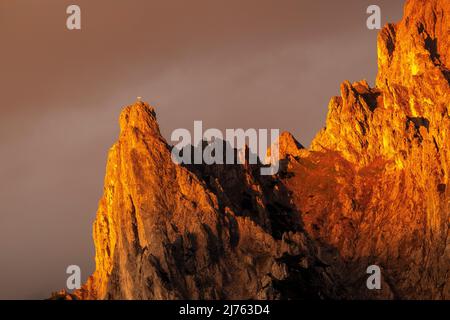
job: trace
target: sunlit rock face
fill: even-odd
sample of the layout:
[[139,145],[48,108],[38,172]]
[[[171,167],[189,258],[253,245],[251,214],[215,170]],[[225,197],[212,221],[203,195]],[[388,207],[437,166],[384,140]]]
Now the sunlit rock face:
[[[336,247],[346,260],[356,263],[367,260],[376,262],[384,267],[386,277],[394,295],[400,298],[450,298],[449,275],[450,259],[449,216],[450,212],[449,189],[450,152],[449,148],[450,128],[450,101],[449,74],[450,1],[445,0],[407,1],[403,20],[397,25],[388,25],[381,31],[378,40],[379,71],[376,88],[370,88],[366,82],[350,83],[345,81],[341,87],[341,97],[336,97],[331,100],[325,129],[320,132],[312,144],[312,154],[309,159],[299,163],[296,168],[310,179],[317,180],[313,170],[306,170],[304,162],[311,161],[319,168],[323,168],[323,161],[329,161],[336,157],[328,167],[326,187],[313,193],[304,181],[294,191],[300,211],[310,211],[308,220],[311,226],[317,226],[316,235]],[[310,193],[315,197],[303,197]]]
[[[84,287],[71,296],[86,299],[250,299],[353,298],[450,299],[450,255],[449,218],[450,210],[449,167],[450,107],[449,68],[450,0],[411,0],[406,2],[404,19],[398,24],[385,26],[378,38],[379,71],[375,89],[365,81],[341,84],[341,96],[331,98],[326,126],[314,140],[310,150],[306,150],[288,133],[281,135],[279,141],[281,171],[275,176],[260,176],[259,165],[212,165],[182,166],[171,161],[171,148],[161,136],[153,108],[142,102],[126,107],[120,117],[121,134],[118,141],[109,152],[104,191],[94,225],[94,239],[96,250],[96,270]],[[371,291],[366,288],[367,266],[376,264],[382,269],[382,290]]]
[[[120,118],[121,133],[118,141],[109,152],[104,191],[94,225],[94,239],[96,250],[96,271],[83,289],[76,293],[77,297],[100,299],[277,299],[291,297],[337,297],[333,272],[320,257],[318,247],[300,228],[300,216],[288,209],[291,204],[279,180],[274,177],[260,177],[258,168],[246,165],[214,166],[188,169],[172,162],[170,148],[160,135],[154,111],[149,105],[140,102],[124,109]],[[291,292],[291,278],[304,284]],[[299,273],[290,271],[291,266],[303,270]],[[277,214],[284,210],[285,217]]]

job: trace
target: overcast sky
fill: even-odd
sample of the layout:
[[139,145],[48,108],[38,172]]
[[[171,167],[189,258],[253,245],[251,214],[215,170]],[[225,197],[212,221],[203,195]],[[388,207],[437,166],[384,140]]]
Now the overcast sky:
[[[65,287],[66,267],[72,263],[81,266],[84,281],[94,268],[94,251],[91,233],[98,201],[102,193],[107,151],[119,135],[117,121],[120,109],[140,96],[155,106],[162,131],[167,138],[176,127],[192,129],[194,120],[203,120],[205,128],[277,128],[291,132],[306,146],[325,122],[328,102],[344,80],[357,81],[365,78],[373,85],[376,73],[376,31],[367,30],[366,9],[371,3],[381,6],[383,23],[399,21],[402,11],[403,0],[220,0],[70,0],[0,0],[0,156],[0,298],[46,298],[54,291]],[[82,31],[66,30],[66,7],[74,2],[82,9]]]

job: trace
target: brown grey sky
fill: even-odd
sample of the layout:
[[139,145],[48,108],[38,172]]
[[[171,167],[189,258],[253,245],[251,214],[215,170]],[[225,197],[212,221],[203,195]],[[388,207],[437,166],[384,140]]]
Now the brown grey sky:
[[[20,0],[14,1],[0,0],[0,91],[0,158],[0,298],[42,298],[65,286],[65,269],[70,263],[82,267],[84,280],[94,269],[91,227],[102,190],[107,151],[118,135],[117,120],[121,107],[132,103],[139,95],[155,106],[163,133],[167,138],[174,128],[192,128],[194,120],[204,120],[204,127],[227,128],[278,128],[292,132],[302,143],[308,145],[315,134],[324,124],[329,99],[337,93],[342,80],[356,81],[364,78],[373,84],[376,72],[376,32],[366,29],[366,9],[371,3],[381,6],[383,23],[399,21],[402,11],[403,0],[226,0],[123,0],[119,1],[97,0]],[[77,3],[82,9],[82,31],[66,30],[66,6]]]

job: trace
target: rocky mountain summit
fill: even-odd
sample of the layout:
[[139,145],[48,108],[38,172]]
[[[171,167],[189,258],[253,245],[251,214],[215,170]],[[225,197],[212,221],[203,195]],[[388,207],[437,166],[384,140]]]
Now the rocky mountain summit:
[[[100,201],[94,228],[96,270],[83,287],[70,297],[86,299],[418,299],[450,299],[450,190],[449,186],[450,152],[448,143],[450,135],[450,0],[408,0],[405,5],[405,13],[402,22],[385,26],[378,37],[378,58],[379,70],[375,89],[365,81],[341,84],[341,96],[331,99],[326,126],[315,138],[310,149],[305,149],[288,133],[281,134],[279,141],[281,171],[275,176],[260,176],[258,165],[176,165],[171,159],[171,148],[160,134],[154,109],[146,103],[138,102],[125,108],[120,117],[121,136],[109,152],[103,197]],[[377,264],[382,271],[382,290],[368,290],[366,268]]]

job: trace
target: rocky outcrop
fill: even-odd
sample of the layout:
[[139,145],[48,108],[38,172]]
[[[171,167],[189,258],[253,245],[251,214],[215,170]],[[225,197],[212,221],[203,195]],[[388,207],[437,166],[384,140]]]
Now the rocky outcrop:
[[[370,88],[365,81],[352,84],[345,81],[341,86],[341,97],[336,97],[331,100],[325,129],[321,131],[312,144],[312,156],[296,165],[296,169],[317,181],[317,176],[311,177],[310,166],[315,163],[333,160],[334,166],[328,165],[328,177],[326,189],[314,193],[304,188],[310,185],[303,180],[294,193],[300,211],[310,211],[308,221],[321,230],[316,231],[326,242],[336,247],[346,260],[354,262],[370,260],[383,266],[394,296],[401,298],[450,298],[449,276],[450,262],[449,214],[450,206],[448,189],[450,157],[448,145],[450,134],[450,105],[449,68],[450,2],[445,0],[423,1],[407,1],[405,8],[405,18],[397,25],[387,25],[381,32],[378,39],[379,71],[376,88]],[[336,192],[337,197],[319,199],[329,192]],[[304,193],[315,195],[311,198],[301,198]],[[302,168],[307,162],[309,171]],[[331,206],[337,209],[323,211]]]
[[[273,181],[264,181],[252,172],[260,172],[249,166],[203,167],[204,171],[195,172],[173,163],[171,159],[170,148],[160,135],[154,111],[149,105],[140,102],[126,108],[120,118],[121,132],[119,140],[109,151],[104,195],[100,203],[94,227],[94,238],[96,250],[96,270],[85,287],[76,294],[83,298],[108,299],[272,299],[291,297],[290,277],[294,277],[305,284],[292,297],[335,297],[333,274],[321,259],[315,244],[306,234],[293,231],[281,232],[294,226],[281,226],[283,218],[270,218],[265,191]],[[290,272],[291,267],[302,270],[294,273]],[[277,198],[277,193],[271,193],[270,197]]]
[[[142,102],[126,107],[120,117],[121,134],[118,141],[109,152],[104,191],[94,225],[94,239],[96,250],[96,271],[82,288],[71,296],[86,299],[290,299],[313,298],[350,299],[355,298],[450,299],[449,175],[450,155],[448,140],[450,135],[449,38],[450,1],[446,0],[411,0],[406,2],[404,19],[398,24],[385,26],[378,38],[379,71],[376,87],[372,89],[366,81],[341,84],[341,96],[332,98],[325,128],[315,137],[310,150],[306,150],[288,133],[282,134],[277,142],[280,152],[281,170],[276,176],[260,176],[259,165],[177,165],[171,161],[171,148],[161,136],[153,108]],[[366,268],[373,264],[381,266],[383,278],[382,290],[372,292],[366,288]]]

